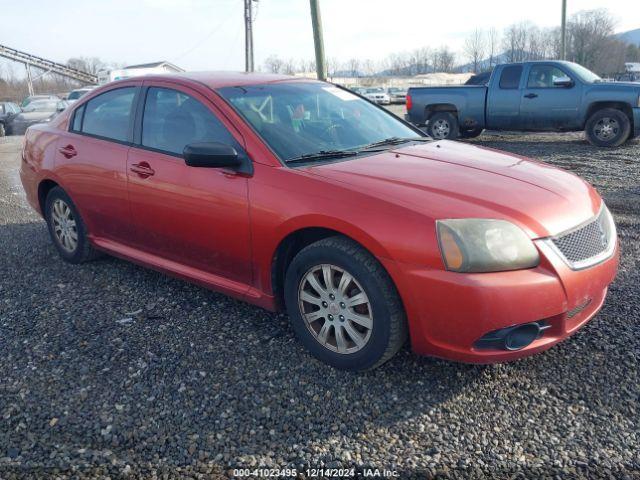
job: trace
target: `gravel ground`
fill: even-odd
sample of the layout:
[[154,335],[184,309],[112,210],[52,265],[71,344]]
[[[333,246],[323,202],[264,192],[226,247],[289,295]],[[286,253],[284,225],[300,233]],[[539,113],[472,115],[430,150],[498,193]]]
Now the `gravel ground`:
[[597,186],[606,199],[618,222],[623,251],[620,273],[600,314],[577,334],[544,354],[509,364],[480,367],[418,357],[405,350],[373,373],[356,374],[334,371],[308,356],[293,335],[286,318],[111,257],[80,266],[64,265],[50,243],[44,224],[26,205],[17,174],[20,138],[0,139],[0,413],[0,479],[23,477],[225,478],[234,466],[394,468],[402,478],[640,478],[639,375],[640,147],[637,142],[615,150],[598,150],[586,144],[580,135],[483,136],[472,142],[528,155],[579,173]]

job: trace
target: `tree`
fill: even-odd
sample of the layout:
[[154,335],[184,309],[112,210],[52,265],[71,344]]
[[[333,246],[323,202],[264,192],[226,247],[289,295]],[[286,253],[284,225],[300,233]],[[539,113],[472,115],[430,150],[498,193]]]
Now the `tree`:
[[609,63],[607,52],[613,53],[618,48],[612,38],[614,31],[615,22],[607,10],[603,9],[581,11],[573,15],[568,22],[568,58],[588,68],[602,72],[603,63]]
[[347,70],[352,77],[359,77],[360,75],[360,60],[356,58],[351,58],[347,63]]
[[276,55],[270,55],[264,62],[264,66],[267,72],[274,73],[281,73],[283,70],[284,62]]
[[438,50],[437,57],[437,71],[446,72],[448,73],[453,71],[455,64],[455,53],[450,50],[448,46],[443,46]]
[[485,36],[483,31],[476,28],[472,34],[466,38],[464,46],[464,52],[470,60],[473,65],[473,72],[478,73],[481,66],[481,62],[484,58],[486,46]]
[[89,73],[95,75],[100,71],[106,68],[107,64],[100,59],[96,57],[76,57],[68,59],[67,63],[69,67]]

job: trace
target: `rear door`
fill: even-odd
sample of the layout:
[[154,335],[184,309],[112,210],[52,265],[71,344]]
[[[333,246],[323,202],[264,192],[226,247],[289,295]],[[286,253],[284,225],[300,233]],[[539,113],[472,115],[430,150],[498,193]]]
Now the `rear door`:
[[56,170],[63,182],[63,187],[75,203],[87,225],[91,236],[127,243],[130,235],[130,215],[127,194],[127,181],[126,168],[127,154],[133,133],[133,116],[139,87],[134,84],[129,84],[104,92],[75,109],[71,117],[68,131],[61,134],[58,139],[56,158]]
[[523,64],[514,64],[502,67],[502,70],[496,72],[496,79],[492,78],[487,96],[486,105],[486,123],[488,129],[493,128],[501,130],[519,130],[524,127],[520,113],[521,88],[523,69]]
[[159,81],[146,81],[144,91],[139,103],[141,112],[137,121],[135,146],[129,151],[127,165],[129,195],[133,224],[133,241],[138,249],[171,261],[247,285],[251,282],[248,188],[248,177],[227,170],[189,167],[185,164],[182,153],[186,144],[202,142],[219,142],[231,145],[244,156],[244,139],[226,121],[210,100],[198,92],[186,87]]
[[[579,109],[581,98],[581,85],[567,72],[560,66],[542,63],[535,63],[529,65],[526,83],[521,99],[521,112],[525,128],[529,130],[547,130],[551,129],[564,130],[579,128]],[[574,82],[569,86],[555,86],[553,81],[562,77],[568,77]]]

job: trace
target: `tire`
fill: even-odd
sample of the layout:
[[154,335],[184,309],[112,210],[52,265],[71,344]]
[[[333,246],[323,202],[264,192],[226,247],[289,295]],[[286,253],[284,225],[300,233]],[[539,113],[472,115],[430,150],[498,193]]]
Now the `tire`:
[[0,137],[4,137],[7,134],[5,126],[3,123],[0,123]]
[[427,131],[428,135],[437,140],[448,139],[457,139],[459,132],[459,127],[457,117],[449,112],[437,112],[429,118],[426,131]]
[[[401,301],[392,280],[379,262],[368,252],[352,240],[337,236],[320,240],[302,249],[294,258],[288,267],[285,279],[285,302],[292,326],[299,340],[316,358],[338,369],[358,371],[376,368],[391,358],[402,346],[408,337],[407,321]],[[329,270],[333,285],[329,289],[324,279],[325,267]],[[316,290],[309,281],[309,274],[315,279]],[[345,272],[352,278],[343,285],[341,281],[347,279]],[[353,308],[346,305],[350,301],[355,302]],[[327,333],[322,341],[324,329]],[[304,300],[311,298],[311,302]]]
[[[87,229],[74,203],[64,190],[59,187],[53,187],[47,195],[45,203],[45,217],[53,244],[64,261],[74,264],[78,264],[89,261],[99,257],[101,253],[95,250],[91,245],[87,235]],[[62,228],[66,235],[59,233]]]
[[591,144],[600,147],[618,147],[628,140],[631,133],[631,122],[625,113],[617,109],[611,108],[606,108],[597,111],[590,116],[585,126],[585,133],[588,140]]
[[474,128],[476,129],[468,130],[461,130],[460,133],[460,137],[463,138],[475,138],[481,135],[484,129],[480,128]]

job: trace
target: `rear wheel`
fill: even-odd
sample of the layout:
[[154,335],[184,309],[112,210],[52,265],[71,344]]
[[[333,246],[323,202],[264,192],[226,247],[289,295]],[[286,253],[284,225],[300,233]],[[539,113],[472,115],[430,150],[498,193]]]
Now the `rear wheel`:
[[285,301],[294,331],[305,347],[317,358],[337,368],[348,370],[362,370],[375,368],[390,359],[400,348],[406,340],[408,331],[404,311],[396,289],[386,271],[373,256],[353,241],[342,237],[331,237],[311,244],[297,254],[288,268],[285,280]]
[[606,108],[597,111],[590,116],[585,127],[585,131],[587,138],[591,144],[601,147],[616,147],[621,145],[629,138],[631,131],[631,122],[625,113],[619,110],[611,108]]
[[428,135],[437,140],[448,139],[455,139],[458,137],[459,131],[458,121],[455,115],[449,112],[438,112],[431,116],[428,122],[427,129]]
[[47,194],[45,205],[45,217],[52,240],[61,257],[67,262],[76,264],[92,260],[101,255],[91,246],[87,234],[87,229],[72,200],[62,188],[55,187]]

